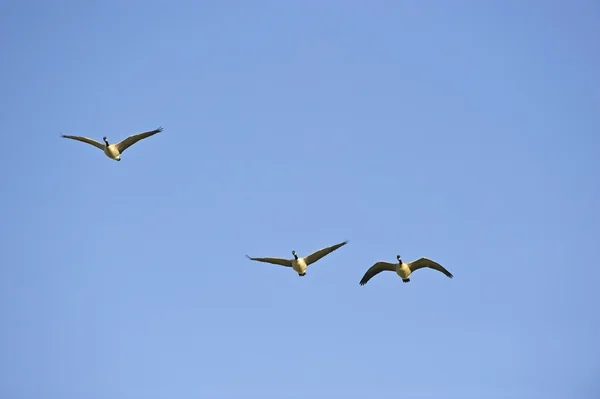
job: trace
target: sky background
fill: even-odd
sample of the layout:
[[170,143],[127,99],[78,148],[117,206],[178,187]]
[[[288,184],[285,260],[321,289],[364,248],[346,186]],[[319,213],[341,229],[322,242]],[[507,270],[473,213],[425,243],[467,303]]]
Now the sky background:
[[[600,393],[600,321],[598,285],[600,281],[600,135],[600,5],[595,1],[274,1],[7,1],[0,3],[0,88],[3,155],[0,160],[0,397],[8,399],[203,398],[597,398]],[[398,253],[407,261],[424,256],[437,260],[456,276],[451,280],[432,270],[418,270],[405,285],[395,273],[382,273],[362,287],[357,283],[376,260],[394,261]],[[349,244],[311,266],[303,279],[289,268],[249,261],[244,255],[290,257],[294,248],[301,256],[347,239]],[[160,126],[164,131],[129,148],[116,163],[92,146],[58,137],[64,133],[114,141]]]

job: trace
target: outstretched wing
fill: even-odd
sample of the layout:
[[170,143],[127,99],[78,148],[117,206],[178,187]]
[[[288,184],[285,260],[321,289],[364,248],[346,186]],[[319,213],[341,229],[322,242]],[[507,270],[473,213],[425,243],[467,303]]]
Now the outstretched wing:
[[62,135],[61,136],[62,138],[66,138],[79,141],[82,142],[92,145],[102,150],[106,147],[102,144],[90,138],[80,136]]
[[360,285],[364,285],[373,277],[381,272],[386,271],[396,271],[396,265],[388,262],[380,261],[369,268],[360,281]]
[[325,248],[319,250],[309,255],[304,258],[307,265],[307,266],[317,261],[328,254],[347,244],[348,242],[349,241],[344,241],[344,242]]
[[127,148],[139,141],[162,131],[163,130],[162,126],[154,130],[145,132],[130,136],[117,144],[116,143],[117,150],[118,148],[119,153],[123,153]]
[[440,264],[434,261],[424,257],[421,258],[410,263],[409,265],[411,272],[425,267],[433,269],[443,273],[449,278],[453,278],[452,274]]
[[247,255],[248,259],[255,261],[268,263],[275,264],[287,267],[292,267],[292,260],[280,258],[271,258],[267,257],[263,258],[253,258]]

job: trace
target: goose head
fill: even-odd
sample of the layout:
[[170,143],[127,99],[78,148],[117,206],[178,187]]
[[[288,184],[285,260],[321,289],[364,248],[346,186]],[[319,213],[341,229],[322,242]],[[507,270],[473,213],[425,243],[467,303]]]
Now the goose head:
[[292,250],[292,254],[297,261],[298,257],[295,250]]
[[109,143],[106,136],[104,136],[103,139],[104,142],[107,147],[109,146]]
[[398,256],[396,257],[399,263],[401,264],[402,263],[401,256],[400,255],[396,255]]

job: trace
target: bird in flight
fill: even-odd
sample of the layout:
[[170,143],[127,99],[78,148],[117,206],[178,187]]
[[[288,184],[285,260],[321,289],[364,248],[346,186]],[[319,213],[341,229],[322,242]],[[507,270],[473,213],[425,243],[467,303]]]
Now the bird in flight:
[[103,137],[104,144],[90,138],[79,136],[65,135],[61,135],[61,137],[79,141],[92,145],[102,150],[107,157],[116,161],[121,161],[121,154],[128,148],[139,141],[162,131],[162,126],[154,130],[132,135],[121,141],[115,144],[109,144],[107,137]]
[[292,268],[301,277],[306,275],[306,271],[308,266],[316,262],[327,255],[348,243],[348,241],[344,241],[344,242],[321,249],[305,257],[298,257],[295,250],[292,251],[293,259],[275,258],[270,257],[260,258],[254,258],[246,255],[250,260],[274,264]]
[[453,278],[453,275],[441,265],[434,261],[424,257],[411,262],[406,263],[402,261],[400,255],[397,255],[397,259],[398,263],[391,263],[383,261],[379,261],[369,268],[360,281],[360,285],[364,285],[374,276],[384,271],[394,271],[401,277],[403,282],[406,283],[410,282],[410,275],[416,270],[423,268],[430,268],[438,271],[444,274],[449,278]]

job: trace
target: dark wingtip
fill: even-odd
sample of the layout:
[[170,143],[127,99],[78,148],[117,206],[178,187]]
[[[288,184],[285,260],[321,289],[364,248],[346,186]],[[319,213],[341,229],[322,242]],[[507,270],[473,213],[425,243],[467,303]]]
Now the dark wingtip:
[[163,131],[163,127],[161,126],[160,126],[156,129],[158,132],[162,132]]
[[246,257],[251,260],[252,260],[252,258],[246,254]]

